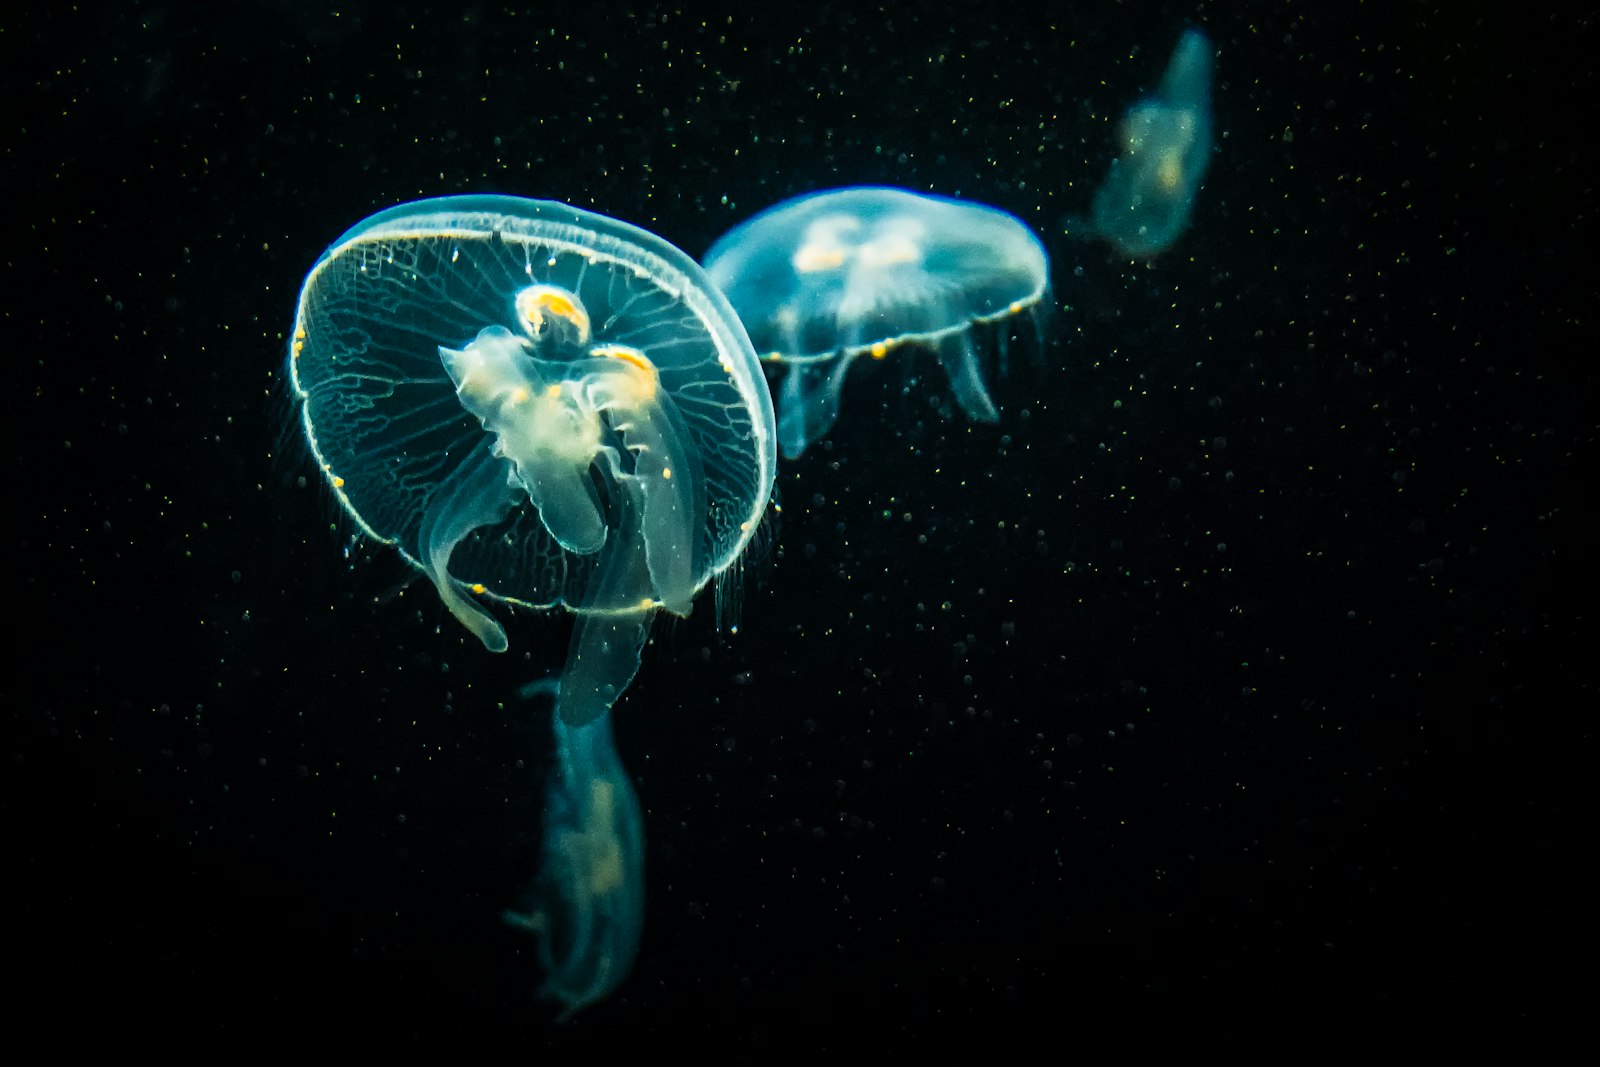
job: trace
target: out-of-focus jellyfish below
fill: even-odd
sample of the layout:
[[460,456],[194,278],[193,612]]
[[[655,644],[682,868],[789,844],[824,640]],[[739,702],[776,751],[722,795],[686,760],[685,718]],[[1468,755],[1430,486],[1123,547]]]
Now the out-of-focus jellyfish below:
[[1179,41],[1156,94],[1135,104],[1125,114],[1120,125],[1120,150],[1094,199],[1090,230],[1127,256],[1148,257],[1168,249],[1189,224],[1194,199],[1206,171],[1213,148],[1210,94],[1213,50],[1205,33],[1191,29]]
[[[535,934],[545,978],[543,993],[564,1006],[563,1017],[608,995],[628,974],[638,948],[644,901],[642,816],[636,792],[615,751],[609,714],[580,726],[570,726],[558,715],[552,717],[555,739],[555,778],[548,791],[539,873],[525,912],[507,911],[506,921]],[[523,696],[557,695],[553,684],[541,681],[525,688]]]
[[638,801],[613,748],[609,711],[635,675],[652,618],[659,609],[685,616],[700,588],[729,571],[755,534],[771,492],[776,457],[773,410],[755,353],[733,310],[696,264],[668,242],[632,226],[559,203],[482,195],[425,200],[380,212],[343,235],[315,264],[303,285],[290,346],[289,372],[310,450],[341,505],[364,533],[393,546],[432,581],[448,610],[491,651],[505,651],[508,637],[490,608],[496,603],[575,612],[576,619],[560,681],[536,686],[555,697],[557,768],[547,808],[544,865],[533,908],[509,919],[540,934],[547,992],[570,1012],[606,996],[626,975],[637,948],[642,914],[642,835]]
[[[959,406],[974,421],[997,421],[998,414],[985,383],[973,337],[975,326],[1038,310],[1049,289],[1048,259],[1041,242],[1020,219],[992,207],[889,188],[859,187],[800,196],[768,209],[719,238],[703,258],[707,273],[733,303],[763,361],[784,367],[778,402],[778,444],[785,458],[797,457],[836,422],[844,379],[857,357],[885,358],[904,346],[931,348],[944,368]],[[1003,360],[1008,335],[1002,326],[996,343]]]

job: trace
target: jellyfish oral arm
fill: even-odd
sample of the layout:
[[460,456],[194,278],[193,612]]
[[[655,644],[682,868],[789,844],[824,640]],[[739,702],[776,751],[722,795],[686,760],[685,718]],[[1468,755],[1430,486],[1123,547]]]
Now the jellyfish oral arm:
[[963,331],[940,341],[937,346],[938,357],[945,370],[958,404],[970,419],[981,422],[999,422],[999,416],[980,372],[978,358],[969,332]]
[[[440,360],[455,383],[459,400],[495,437],[493,453],[511,462],[515,480],[527,493],[550,534],[567,550],[586,555],[599,551],[606,538],[606,520],[589,471],[596,459],[603,460],[613,483],[639,493],[640,531],[645,540],[651,590],[665,608],[686,615],[694,593],[694,537],[700,517],[694,513],[698,471],[686,441],[666,406],[672,402],[660,386],[658,371],[641,352],[624,346],[596,346],[590,357],[562,364],[532,357],[525,342],[502,327],[489,327],[462,351],[440,347]],[[614,448],[601,444],[602,412],[631,455],[632,465],[624,465]]]
[[645,641],[654,615],[653,610],[634,613],[579,615],[569,646],[567,659],[560,678],[557,705],[557,716],[570,726],[581,726],[592,722],[608,713],[637,674]]
[[503,628],[487,611],[463,595],[458,583],[449,573],[448,564],[455,547],[475,529],[501,521],[516,500],[505,477],[503,463],[484,450],[461,464],[440,486],[430,500],[422,520],[420,535],[426,570],[448,610],[492,652],[504,652],[509,645]]
[[670,406],[672,401],[661,387],[657,370],[636,350],[613,346],[598,350],[604,357],[591,361],[588,389],[596,410],[607,411],[612,426],[633,458],[631,473],[624,473],[615,450],[606,452],[611,478],[636,493],[639,512],[639,534],[643,541],[651,589],[662,606],[676,614],[687,615],[695,592],[694,539],[702,520],[697,503],[702,476],[700,466]]
[[782,455],[788,459],[799,458],[813,442],[826,434],[836,422],[840,408],[843,386],[852,361],[848,355],[841,354],[825,362],[796,362],[785,372],[779,396],[778,439]]
[[[511,464],[510,480],[528,494],[548,532],[566,549],[582,554],[602,553],[589,603],[581,608],[557,700],[560,717],[572,727],[591,722],[608,711],[636,674],[653,612],[659,606],[679,614],[688,613],[695,592],[694,537],[704,520],[695,505],[700,471],[672,413],[655,368],[643,354],[623,346],[598,346],[589,357],[562,363],[534,358],[526,342],[502,327],[488,327],[465,350],[440,349],[440,360],[456,385],[458,400],[495,436],[492,455]],[[609,530],[590,469],[598,463],[607,480],[617,527]],[[475,625],[484,613],[452,588],[456,616]],[[614,445],[602,443],[602,415],[631,459],[627,463]]]
[[[618,490],[619,523],[608,540],[596,571],[597,587],[591,591],[590,601],[602,605],[620,604],[616,610],[580,610],[560,680],[556,706],[558,718],[571,727],[582,727],[606,715],[636,675],[656,606],[655,599],[636,592],[651,588],[651,575],[641,522],[647,505],[644,491],[633,476],[620,476],[613,481]],[[631,593],[636,599],[631,606],[626,602]],[[618,461],[608,454],[611,464]]]
[[565,550],[588,555],[599,550],[606,536],[606,523],[587,472],[599,447],[600,425],[592,410],[588,410],[581,392],[569,382],[540,371],[549,365],[530,356],[524,342],[503,327],[486,327],[465,350],[439,349],[440,359],[455,385],[459,402],[495,436],[493,454],[510,461],[514,478],[535,505],[547,530]]
[[[502,468],[501,482],[526,493],[547,531],[569,552],[601,556],[569,650],[557,704],[560,716],[572,727],[593,721],[608,710],[634,677],[655,608],[687,615],[696,589],[695,538],[704,524],[702,471],[656,368],[642,352],[623,345],[596,345],[583,358],[561,361],[535,357],[538,338],[525,339],[500,326],[490,326],[462,350],[439,347],[440,360],[456,387],[457,400],[495,437],[489,453]],[[495,628],[485,645],[504,647],[504,636],[497,624],[456,590],[446,571],[450,548],[479,525],[502,518],[507,506],[503,489],[492,508],[458,510],[429,569],[452,611],[482,638],[485,619]],[[562,306],[571,317],[582,313],[582,305],[572,296]],[[593,474],[602,473],[609,501],[602,503]],[[478,477],[492,485],[492,473]]]

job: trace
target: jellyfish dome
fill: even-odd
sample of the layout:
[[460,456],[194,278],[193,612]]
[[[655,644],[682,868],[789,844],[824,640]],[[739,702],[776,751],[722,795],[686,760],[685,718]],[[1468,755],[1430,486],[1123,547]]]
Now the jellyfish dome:
[[494,652],[507,648],[505,632],[488,608],[493,601],[580,613],[557,700],[562,719],[577,726],[604,713],[632,678],[653,612],[687,613],[697,591],[735,561],[755,533],[770,494],[775,462],[773,414],[758,361],[736,314],[695,263],[678,249],[641,229],[564,204],[498,195],[422,200],[378,213],[347,232],[314,264],[303,286],[290,347],[289,372],[309,446],[341,505],[366,534],[391,544],[429,577],[452,614]]
[[817,193],[786,201],[750,219],[716,241],[704,258],[705,271],[735,307],[763,360],[786,367],[778,407],[778,442],[786,458],[799,455],[834,424],[845,374],[857,357],[885,358],[896,348],[912,344],[932,348],[944,367],[959,406],[974,420],[994,421],[999,417],[981,374],[972,334],[975,326],[1038,309],[1049,290],[1048,258],[1040,241],[1020,219],[996,208],[892,188],[856,187]]

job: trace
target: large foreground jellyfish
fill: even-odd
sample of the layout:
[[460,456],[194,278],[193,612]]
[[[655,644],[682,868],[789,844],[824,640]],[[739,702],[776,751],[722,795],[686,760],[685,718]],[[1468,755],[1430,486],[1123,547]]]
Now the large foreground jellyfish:
[[982,205],[888,188],[860,187],[819,193],[788,200],[750,219],[717,240],[703,259],[708,274],[730,299],[763,359],[785,367],[778,406],[778,439],[784,457],[794,458],[829,430],[836,419],[844,378],[857,357],[883,358],[902,345],[931,347],[946,370],[958,405],[973,420],[994,421],[999,417],[984,383],[972,337],[974,325],[1035,310],[1048,292],[1048,260],[1042,244],[1024,223],[1008,213]]
[[1113,160],[1110,171],[1094,198],[1091,230],[1128,256],[1150,256],[1168,249],[1188,225],[1196,193],[1209,164],[1212,147],[1210,92],[1213,49],[1207,37],[1199,30],[1187,30],[1175,49],[1156,96],[1137,102],[1123,117],[1120,129],[1121,156]]
[[569,609],[577,616],[563,672],[543,689],[555,697],[556,771],[547,807],[540,889],[529,912],[507,917],[539,934],[546,993],[574,1011],[606,995],[625,978],[637,948],[642,916],[642,831],[638,801],[613,747],[609,710],[633,678],[655,612],[688,613],[697,591],[730,568],[754,535],[771,492],[775,463],[773,411],[753,348],[729,304],[688,257],[658,237],[626,224],[558,203],[486,195],[425,200],[380,212],[346,233],[315,263],[301,291],[288,370],[309,446],[340,503],[365,534],[393,545],[432,581],[448,610],[492,652],[509,644],[492,604]]

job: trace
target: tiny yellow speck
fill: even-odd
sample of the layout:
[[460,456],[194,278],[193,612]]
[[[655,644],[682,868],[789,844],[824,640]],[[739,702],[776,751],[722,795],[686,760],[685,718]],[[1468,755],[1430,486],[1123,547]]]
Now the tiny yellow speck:
[[486,587],[481,583],[474,583],[471,588],[474,593],[480,595],[486,592]]
[[662,473],[663,479],[670,479],[672,476],[672,471],[670,467],[664,467]]
[[870,355],[875,359],[884,359],[890,349],[886,342],[880,341],[873,344],[870,349]]
[[342,477],[337,476],[333,476],[331,480],[334,487],[337,488],[342,488],[346,482]]

